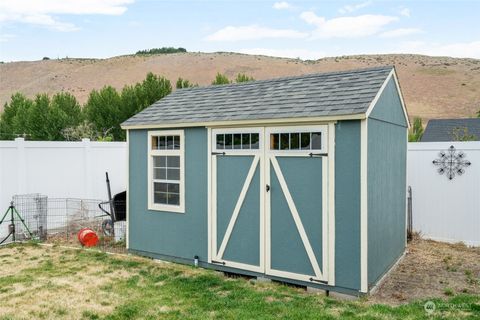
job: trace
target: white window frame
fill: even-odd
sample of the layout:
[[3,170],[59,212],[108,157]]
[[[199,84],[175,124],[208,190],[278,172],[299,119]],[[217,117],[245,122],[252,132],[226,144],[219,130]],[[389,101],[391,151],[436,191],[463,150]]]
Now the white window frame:
[[[166,131],[162,130],[156,131],[148,131],[148,179],[147,177],[148,185],[148,210],[180,213],[185,213],[185,168],[184,161],[185,153],[184,130],[170,130]],[[153,156],[180,156],[180,172],[179,195],[179,205],[171,205],[154,203],[153,186],[154,181],[153,176]],[[173,150],[169,149],[152,150],[152,136],[180,136],[180,149]]]
[[[267,127],[265,134],[265,148],[266,152],[279,155],[289,156],[307,156],[311,154],[328,154],[328,125],[314,125],[312,126],[294,126],[272,127]],[[308,132],[321,132],[321,149],[309,150],[281,150],[271,149],[270,140],[270,134],[293,133],[306,133]]]
[[[230,128],[212,129],[212,143],[211,147],[213,152],[223,153],[233,155],[231,154],[242,155],[250,155],[263,152],[262,150],[263,144],[263,132],[262,128],[256,127],[244,127],[242,128]],[[252,134],[258,134],[259,138],[259,145],[258,149],[217,149],[216,138],[218,134],[236,134],[234,133],[245,134],[247,133]]]

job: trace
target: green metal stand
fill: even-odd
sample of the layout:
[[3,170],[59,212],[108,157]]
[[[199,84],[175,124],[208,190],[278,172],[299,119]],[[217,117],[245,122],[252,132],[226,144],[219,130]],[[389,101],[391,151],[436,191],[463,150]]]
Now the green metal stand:
[[0,221],[1,226],[10,212],[10,218],[9,233],[1,242],[0,240],[0,245],[3,244],[11,235],[14,243],[16,240],[15,219],[15,215],[16,215],[23,225],[27,231],[31,238],[33,236],[32,232],[29,229],[24,220],[20,215],[16,209],[13,202],[12,200],[9,207]]

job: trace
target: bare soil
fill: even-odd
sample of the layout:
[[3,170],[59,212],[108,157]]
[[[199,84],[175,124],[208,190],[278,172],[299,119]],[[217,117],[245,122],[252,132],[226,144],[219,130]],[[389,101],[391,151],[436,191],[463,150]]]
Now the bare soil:
[[468,247],[463,244],[450,244],[417,238],[410,243],[404,257],[396,267],[392,270],[383,283],[379,286],[378,291],[368,299],[373,303],[378,303],[394,305],[410,302],[414,300],[429,298],[444,298],[462,293],[480,295],[480,247]]
[[13,93],[19,91],[32,98],[36,93],[46,92],[50,94],[61,91],[68,91],[77,97],[81,103],[86,102],[89,92],[93,89],[98,89],[106,85],[111,85],[119,89],[126,85],[142,81],[149,71],[168,77],[174,85],[179,76],[199,85],[209,85],[217,72],[223,73],[232,79],[239,73],[245,73],[257,79],[263,79],[320,72],[336,71],[385,65],[394,65],[397,69],[405,100],[410,116],[418,116],[424,119],[459,117],[473,117],[480,110],[480,59],[463,59],[402,54],[394,55],[365,55],[334,57],[311,61],[230,53],[195,53],[191,52],[165,55],[135,56],[122,56],[105,59],[58,59],[54,60],[6,63],[0,64],[0,110]]

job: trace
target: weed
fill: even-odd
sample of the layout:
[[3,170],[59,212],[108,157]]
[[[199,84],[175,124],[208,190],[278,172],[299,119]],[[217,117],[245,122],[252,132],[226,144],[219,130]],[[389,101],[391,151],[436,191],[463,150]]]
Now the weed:
[[444,294],[448,296],[453,296],[454,294],[454,293],[453,289],[449,288],[445,288],[444,290]]

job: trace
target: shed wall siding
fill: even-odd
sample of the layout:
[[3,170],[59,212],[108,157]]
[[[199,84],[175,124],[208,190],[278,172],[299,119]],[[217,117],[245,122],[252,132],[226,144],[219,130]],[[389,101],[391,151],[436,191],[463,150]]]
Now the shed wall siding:
[[185,132],[185,213],[174,213],[148,210],[147,188],[148,184],[147,169],[148,152],[147,147],[147,130],[131,130],[129,138],[129,238],[129,248],[133,250],[155,253],[187,259],[193,259],[197,254],[202,262],[207,260],[207,130],[203,128],[187,128]]
[[400,97],[396,86],[395,81],[392,77],[388,82],[375,106],[370,115],[369,118],[383,121],[407,127],[407,123],[403,109],[401,103]]
[[388,84],[374,108],[368,121],[368,167],[367,172],[368,192],[368,283],[373,284],[390,268],[404,251],[406,240],[406,166],[407,144],[407,124],[393,78]]
[[361,142],[360,135],[360,121],[341,121],[336,124],[335,137],[335,208],[335,271],[336,285],[342,287],[356,289],[360,289],[360,146]]
[[[147,159],[148,155],[147,144],[147,130],[130,130],[129,146],[129,247],[131,251],[144,255],[185,262],[192,261],[195,255],[199,256],[201,265],[220,269],[215,265],[207,265],[208,222],[207,211],[207,130],[203,128],[185,128],[185,214],[154,211],[147,210]],[[360,284],[360,120],[340,121],[335,125],[336,145],[335,168],[335,222],[336,226],[335,247],[335,271],[336,285],[333,289],[341,292],[351,290],[358,292]],[[329,288],[322,284],[318,287]],[[225,270],[231,270],[226,267],[220,267]],[[230,269],[234,272],[240,270]],[[291,192],[302,192],[299,190]]]

